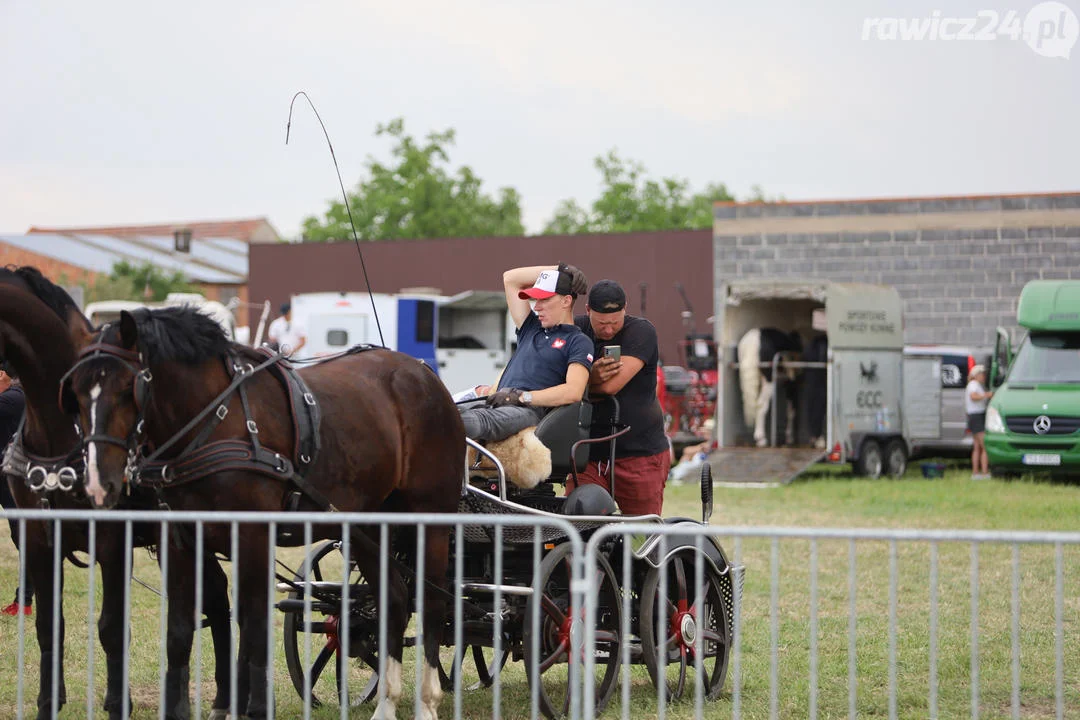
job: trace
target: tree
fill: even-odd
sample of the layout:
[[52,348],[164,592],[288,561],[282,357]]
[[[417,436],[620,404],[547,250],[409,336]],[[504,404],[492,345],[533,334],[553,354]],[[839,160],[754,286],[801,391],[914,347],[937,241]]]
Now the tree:
[[186,281],[186,277],[180,271],[166,272],[149,262],[133,264],[123,260],[114,264],[109,277],[99,277],[93,286],[86,288],[86,303],[104,300],[133,300],[147,302],[163,301],[170,292],[194,292],[198,290]]
[[[521,216],[521,198],[515,189],[508,187],[500,188],[495,198],[481,191],[482,182],[469,167],[463,166],[451,173],[448,149],[454,143],[455,131],[430,132],[422,144],[406,133],[403,120],[399,118],[377,128],[376,136],[387,136],[396,142],[392,152],[393,162],[387,165],[369,157],[367,164],[368,178],[362,180],[349,198],[358,237],[364,240],[448,237],[470,237],[525,234]],[[303,240],[311,242],[352,239],[353,235],[344,203],[333,200],[323,218],[311,216],[303,221]]]
[[[646,177],[646,169],[640,162],[622,159],[614,149],[595,159],[594,164],[601,174],[602,191],[588,212],[572,199],[563,201],[557,206],[553,217],[544,228],[544,234],[568,234],[594,232],[616,232],[711,228],[713,221],[713,204],[718,201],[731,201],[735,199],[724,184],[710,184],[700,193],[691,193],[687,180],[667,177],[658,181]],[[759,186],[754,185],[754,199],[765,199]]]

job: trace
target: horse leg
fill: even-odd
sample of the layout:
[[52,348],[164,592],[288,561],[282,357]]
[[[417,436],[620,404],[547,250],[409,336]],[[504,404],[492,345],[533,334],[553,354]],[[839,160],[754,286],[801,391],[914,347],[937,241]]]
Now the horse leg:
[[[66,703],[66,689],[63,672],[64,666],[63,660],[65,625],[61,604],[54,603],[56,587],[54,583],[54,552],[43,537],[30,540],[30,523],[27,523],[27,542],[22,551],[25,555],[26,572],[32,576],[36,595],[37,605],[35,624],[36,635],[40,650],[38,708],[37,719],[42,720],[51,719]],[[56,678],[57,702],[53,706],[53,659],[59,654],[58,663],[59,671]],[[54,613],[59,618],[57,653],[53,652],[54,632]],[[59,597],[63,596],[63,573],[61,567]],[[52,534],[52,523],[44,523],[44,532]]]
[[100,560],[103,600],[98,625],[99,639],[106,657],[106,690],[103,709],[108,713],[110,720],[123,720],[123,702],[126,695],[129,715],[133,709],[129,688],[125,688],[123,668],[125,654],[127,649],[124,645],[124,616],[125,590],[130,586],[130,579],[124,572],[125,558],[131,558],[132,548],[123,547],[123,525],[111,524],[103,533],[99,533],[100,545]]
[[[262,720],[268,716],[267,689],[267,677],[268,655],[267,632],[268,623],[267,604],[269,595],[268,578],[272,569],[268,564],[269,537],[268,528],[259,526],[246,529],[238,558],[232,560],[239,565],[239,583],[236,594],[238,600],[236,609],[240,627],[240,643],[239,654],[247,668],[241,667],[237,671],[243,671],[247,682],[238,682],[238,705],[247,707],[239,712],[252,720]],[[243,598],[243,608],[239,603],[239,598]]]
[[786,421],[785,435],[786,443],[789,447],[795,444],[795,427],[797,410],[796,405],[796,387],[793,381],[788,381],[785,395],[786,403]]
[[424,609],[423,619],[424,661],[421,690],[422,707],[417,720],[437,720],[438,708],[443,695],[439,674],[439,654],[446,621],[446,596],[437,590],[445,590],[447,582],[447,568],[449,557],[449,546],[450,528],[445,526],[426,527]]
[[[408,620],[408,590],[404,581],[396,569],[391,564],[388,568],[387,607],[378,606],[378,613],[387,617],[387,647],[378,647],[380,659],[385,657],[385,672],[379,676],[379,695],[381,699],[372,716],[372,720],[395,720],[396,710],[402,694],[402,664],[404,635]],[[355,552],[354,557],[363,577],[372,579],[371,585],[376,598],[380,598],[380,566],[379,553],[392,553],[391,547],[380,547],[377,552]]]
[[168,720],[190,720],[191,714],[190,697],[190,673],[189,666],[195,628],[194,599],[195,551],[184,548],[170,553],[169,572],[165,580],[168,593],[167,622],[167,663],[165,693],[165,715]]
[[[231,702],[230,687],[230,668],[231,622],[227,578],[219,562],[213,557],[204,557],[203,574],[203,614],[207,619],[214,648],[216,693],[212,706],[211,719],[216,716],[225,717]],[[238,665],[238,669],[242,670],[242,665]],[[245,697],[240,693],[240,700]]]
[[757,446],[763,447],[769,444],[765,427],[767,417],[770,407],[775,385],[775,380],[773,381],[763,381],[757,398],[754,431],[754,439]]

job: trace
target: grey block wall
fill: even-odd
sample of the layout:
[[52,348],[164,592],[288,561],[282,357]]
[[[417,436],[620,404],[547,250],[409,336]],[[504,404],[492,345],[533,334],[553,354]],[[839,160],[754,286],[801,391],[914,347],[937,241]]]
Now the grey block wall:
[[[718,206],[714,237],[714,276],[718,287],[727,278],[776,277],[879,283],[895,286],[905,300],[905,340],[909,343],[933,343],[993,346],[996,326],[1008,327],[1016,335],[1016,303],[1023,285],[1033,279],[1080,279],[1080,222],[1073,217],[1052,217],[1054,224],[1015,227],[1017,220],[1034,219],[1027,198],[965,198],[879,202]],[[916,227],[933,223],[919,205],[932,202],[945,213],[958,209],[944,203],[962,201],[964,213],[953,212],[944,224],[968,223],[974,227],[942,229]],[[821,218],[846,216],[844,226],[859,225],[850,216],[879,216],[870,225],[894,224],[893,229],[828,231]],[[1021,202],[1022,216],[1001,222],[1004,201]],[[815,218],[813,232],[798,232],[799,217]],[[1063,197],[1080,208],[1080,197],[1070,196],[1033,196],[1034,200]],[[767,225],[767,218],[785,218],[754,233],[754,224]],[[880,223],[881,215],[891,215],[894,222]],[[1068,220],[1076,225],[1060,225],[1059,220]]]

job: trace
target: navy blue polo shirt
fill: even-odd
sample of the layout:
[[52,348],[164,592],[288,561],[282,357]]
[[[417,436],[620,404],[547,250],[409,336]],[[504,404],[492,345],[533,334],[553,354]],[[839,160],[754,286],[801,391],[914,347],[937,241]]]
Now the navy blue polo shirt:
[[593,361],[593,343],[577,326],[570,324],[561,324],[548,329],[543,328],[536,314],[531,312],[517,331],[518,345],[499,382],[499,388],[512,388],[533,391],[565,384],[569,364],[578,363],[589,369]]

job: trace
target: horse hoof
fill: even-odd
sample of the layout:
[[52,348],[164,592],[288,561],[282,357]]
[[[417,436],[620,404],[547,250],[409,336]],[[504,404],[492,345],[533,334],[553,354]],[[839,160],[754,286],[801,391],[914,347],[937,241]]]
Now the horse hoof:
[[767,439],[761,438],[756,440],[756,446],[759,447],[765,447],[769,444],[768,443]]

